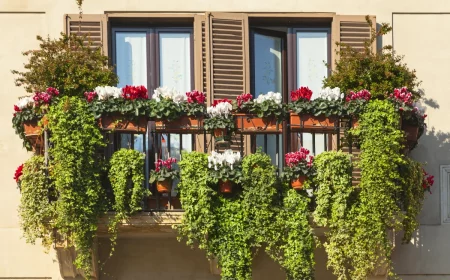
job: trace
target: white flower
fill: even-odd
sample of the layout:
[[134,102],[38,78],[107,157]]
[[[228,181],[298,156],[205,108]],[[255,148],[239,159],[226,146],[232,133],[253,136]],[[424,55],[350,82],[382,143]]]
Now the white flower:
[[265,101],[273,101],[277,104],[281,104],[282,102],[282,98],[281,93],[276,93],[271,91],[266,94],[260,94],[255,100],[256,103],[262,103]]
[[413,107],[417,108],[418,114],[419,112],[422,116],[425,112],[426,110],[426,106],[425,108],[420,102],[415,102],[413,105]]
[[24,97],[20,99],[19,100],[17,104],[16,104],[21,110],[29,106],[34,104],[34,102],[33,97],[29,96],[30,97]]
[[152,98],[158,102],[159,102],[163,99],[169,99],[178,104],[187,101],[187,97],[185,93],[182,93],[178,91],[173,88],[164,87],[160,87],[156,89],[155,88],[154,93]]
[[319,95],[318,98],[330,100],[336,100],[341,99],[344,97],[344,93],[342,93],[340,92],[340,88],[336,87],[332,89],[329,87],[323,88]]
[[121,98],[122,96],[122,91],[120,88],[109,86],[99,86],[94,89],[94,90],[97,94],[99,100],[105,100],[111,98]]
[[207,114],[211,117],[222,117],[229,118],[227,117],[231,114],[232,106],[230,103],[226,102],[220,102],[215,107],[209,106],[211,107],[207,107]]
[[237,162],[238,164],[241,160],[241,156],[239,152],[234,153],[231,149],[227,149],[229,150],[225,150],[223,153],[219,153],[214,151],[213,150],[210,156],[208,156],[208,167],[210,168],[214,167],[215,170],[223,166],[228,166],[232,169]]

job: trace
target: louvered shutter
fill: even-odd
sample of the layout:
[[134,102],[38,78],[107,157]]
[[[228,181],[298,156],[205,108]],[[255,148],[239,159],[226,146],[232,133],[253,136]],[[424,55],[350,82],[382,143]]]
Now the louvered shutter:
[[93,47],[102,47],[102,53],[107,56],[108,54],[107,19],[107,15],[97,14],[83,14],[81,18],[80,18],[79,14],[67,14],[64,18],[64,30],[66,34],[74,34],[82,36],[85,35],[91,40]]
[[[372,35],[371,32],[371,27],[376,30],[376,16],[369,16],[372,22],[372,26],[369,25],[366,20],[366,16],[345,16],[337,15],[333,17],[332,30],[332,43],[333,69],[335,60],[339,60],[339,54],[335,53],[339,50],[339,46],[336,45],[336,41],[337,42],[348,45],[358,50],[363,51],[365,42],[369,41]],[[375,39],[371,47],[374,52],[376,51],[376,41]]]
[[[226,99],[235,100],[237,96],[243,93],[250,92],[250,78],[249,51],[248,18],[247,14],[235,13],[210,13],[208,17],[208,25],[205,30],[210,37],[206,39],[208,46],[208,56],[206,60],[206,66],[210,73],[206,75],[207,92],[210,93],[211,100],[228,98]],[[232,140],[232,144],[230,148],[237,151],[243,150],[247,155],[250,151],[250,136],[244,136],[242,140],[240,135],[236,135]],[[241,139],[244,145],[241,146]]]
[[[372,22],[372,26],[369,25],[366,20],[366,16],[345,16],[337,15],[333,17],[332,30],[332,44],[333,48],[332,55],[332,64],[334,69],[336,60],[339,60],[339,56],[338,52],[340,47],[335,43],[337,42],[348,45],[357,50],[362,51],[364,50],[365,43],[371,40],[372,33],[371,30],[372,28],[376,30],[376,20],[375,16],[369,16]],[[356,165],[359,159],[360,150],[353,145],[350,149],[349,145],[343,144],[342,151],[353,154],[352,161]],[[361,170],[355,166],[352,171],[352,178],[353,176],[352,184],[355,186],[360,183],[361,175]],[[376,41],[375,39],[371,46],[373,52],[376,52]],[[340,137],[344,138],[344,134],[342,131]]]

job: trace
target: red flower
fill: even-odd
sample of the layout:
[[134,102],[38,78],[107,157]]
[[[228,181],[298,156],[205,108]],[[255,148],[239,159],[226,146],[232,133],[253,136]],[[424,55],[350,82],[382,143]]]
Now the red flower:
[[239,108],[240,108],[242,104],[250,101],[254,98],[253,97],[250,93],[244,93],[238,96],[237,97],[237,104]]
[[204,104],[206,99],[206,95],[202,92],[200,92],[196,90],[190,92],[186,92],[187,99],[188,103],[193,103]]
[[97,93],[95,92],[85,92],[84,95],[88,102],[92,102],[97,96]]
[[21,109],[16,105],[14,105],[14,111],[17,112],[21,112]]
[[300,87],[300,88],[294,91],[291,91],[290,95],[292,103],[293,102],[303,99],[304,100],[308,101],[310,100],[313,93],[308,87]]
[[308,167],[312,167],[313,163],[314,157],[310,155],[309,156],[310,152],[308,149],[302,147],[299,151],[289,153],[285,154],[285,162],[287,166],[292,167],[296,166],[302,163],[307,165]]
[[232,101],[228,99],[217,99],[219,100],[214,100],[212,106],[213,107],[214,107],[218,104],[223,102],[227,102],[231,104],[232,104]]
[[57,96],[59,95],[59,91],[55,88],[51,87],[49,87],[46,89],[46,93],[47,93],[53,96]]
[[130,86],[128,85],[123,88],[122,89],[122,97],[125,99],[131,100],[140,99],[148,99],[148,94],[147,89],[143,86]]
[[360,91],[355,93],[356,92],[351,91],[346,97],[346,101],[348,102],[352,100],[363,99],[367,101],[370,100],[371,96],[371,93],[367,90],[365,89]]
[[161,169],[164,168],[168,170],[171,170],[172,168],[172,164],[177,162],[175,158],[168,158],[167,160],[163,160],[159,159],[155,162],[155,170],[156,172],[160,172]]
[[17,182],[19,182],[20,178],[23,174],[23,164],[21,164],[16,170],[14,176],[14,180]]
[[394,89],[394,92],[390,94],[390,98],[395,100],[396,102],[406,104],[404,105],[412,106],[412,101],[413,103],[412,97],[412,93],[408,91],[409,90],[405,87],[404,87],[400,89]]
[[434,176],[429,174],[423,169],[423,177],[422,186],[424,190],[428,190],[431,194],[431,187],[433,186],[434,182]]

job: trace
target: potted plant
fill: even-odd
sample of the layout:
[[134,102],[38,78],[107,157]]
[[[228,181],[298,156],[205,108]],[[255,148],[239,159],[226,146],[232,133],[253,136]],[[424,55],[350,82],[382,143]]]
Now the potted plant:
[[216,141],[221,142],[226,142],[231,140],[231,132],[235,129],[235,124],[232,113],[232,104],[231,100],[225,99],[215,100],[211,106],[207,108],[207,117],[204,121],[204,128],[208,131],[213,132]]
[[32,148],[36,149],[40,141],[40,136],[42,131],[42,127],[46,124],[46,120],[45,115],[48,111],[50,105],[56,103],[59,93],[57,89],[49,87],[45,92],[37,92],[32,96],[24,97],[20,99],[16,105],[14,105],[14,112],[12,121],[16,134],[18,134],[20,138],[24,140],[24,145],[29,151]]
[[310,155],[310,151],[303,147],[298,151],[285,154],[285,162],[286,166],[284,167],[282,177],[290,182],[291,186],[296,190],[302,190],[305,180],[309,177],[314,176],[315,172],[313,164],[314,157]]
[[144,86],[131,86],[127,85],[122,89],[110,86],[99,86],[95,88],[93,92],[86,92],[85,96],[95,116],[99,121],[100,127],[104,130],[119,131],[141,133],[146,133],[147,127],[148,117],[150,113],[150,109],[147,90]]
[[422,168],[423,172],[423,177],[422,186],[424,190],[425,191],[429,191],[427,192],[431,193],[431,187],[433,186],[434,182],[434,176],[429,174],[423,169]]
[[233,184],[239,184],[241,181],[242,175],[241,160],[241,156],[239,152],[234,153],[230,148],[221,153],[213,151],[209,157],[208,155],[208,167],[210,172],[210,176],[218,180],[219,188],[220,193],[231,193],[232,191]]
[[322,90],[318,98],[311,100],[313,92],[307,87],[301,87],[298,89],[291,92],[291,103],[288,105],[291,111],[290,116],[290,125],[292,131],[308,130],[333,131],[338,127],[339,117],[342,113],[343,99],[343,93],[340,93],[340,88],[334,88],[332,89],[328,87]]
[[354,128],[358,126],[358,117],[362,112],[366,103],[370,100],[371,96],[371,93],[367,90],[362,90],[357,92],[351,91],[347,94],[345,98],[344,111],[344,115],[348,116],[350,118],[351,122],[351,126]]
[[173,89],[169,89],[165,87],[160,87],[155,90],[151,101],[152,111],[151,116],[155,121],[155,125],[156,131],[182,133],[190,133],[194,131],[201,131],[203,124],[203,120],[206,108],[205,104],[206,96],[205,94],[196,90],[183,94]]
[[414,98],[411,92],[405,87],[399,89],[398,88],[394,89],[394,92],[389,95],[389,100],[391,100],[399,111],[402,117],[401,120],[401,129],[405,132],[406,140],[413,145],[417,142],[418,139],[422,134],[426,125],[425,122],[427,115],[422,112],[425,111],[421,108],[419,103],[413,103]]
[[169,158],[165,160],[158,159],[155,163],[155,169],[151,171],[150,176],[150,183],[156,182],[156,188],[159,193],[170,193],[172,188],[172,181],[179,178],[179,171],[174,168],[172,164],[176,163],[176,158]]
[[266,94],[261,94],[255,99],[253,99],[252,95],[248,93],[242,94],[237,97],[235,109],[236,112],[235,117],[235,125],[238,132],[243,134],[252,133],[281,133],[282,128],[280,123],[284,120],[285,112],[282,102],[282,97],[280,93],[269,92]]

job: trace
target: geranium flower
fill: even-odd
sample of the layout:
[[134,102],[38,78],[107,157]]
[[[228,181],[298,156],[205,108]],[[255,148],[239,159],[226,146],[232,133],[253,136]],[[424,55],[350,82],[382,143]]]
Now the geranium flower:
[[367,101],[370,100],[371,96],[371,94],[368,90],[364,89],[364,90],[359,91],[355,93],[356,92],[351,91],[346,97],[346,101],[348,102],[352,100],[356,100],[360,99],[360,100],[362,99]]
[[169,170],[173,169],[172,168],[172,164],[176,163],[178,161],[174,158],[168,158],[167,160],[163,160],[159,159],[155,162],[155,170],[156,172],[160,172],[162,168]]
[[409,106],[412,106],[412,93],[408,91],[409,90],[405,87],[399,89],[398,88],[394,89],[394,92],[390,94],[389,98],[393,99],[399,103],[402,103]]
[[187,102],[190,103],[204,104],[206,99],[206,95],[202,92],[196,91],[198,90],[194,90],[190,92],[186,92]]
[[301,87],[298,89],[290,92],[291,101],[294,102],[300,100],[308,101],[311,99],[313,92],[307,87]]
[[125,99],[131,100],[140,99],[148,99],[148,94],[147,89],[143,86],[132,86],[128,85],[123,88],[122,87],[122,92],[121,96]]
[[248,102],[252,100],[253,98],[252,94],[248,93],[244,93],[238,96],[237,97],[237,104],[239,108],[240,108],[242,104]]
[[96,92],[85,92],[84,95],[88,102],[91,102],[98,96]]
[[292,152],[285,154],[285,162],[287,166],[292,167],[296,166],[300,164],[306,164],[308,167],[312,167],[313,163],[314,157],[310,155],[309,156],[310,152],[308,149],[301,147],[299,151],[293,152]]
[[16,170],[14,176],[14,180],[17,182],[15,183],[19,182],[20,179],[23,174],[23,164],[21,164]]

